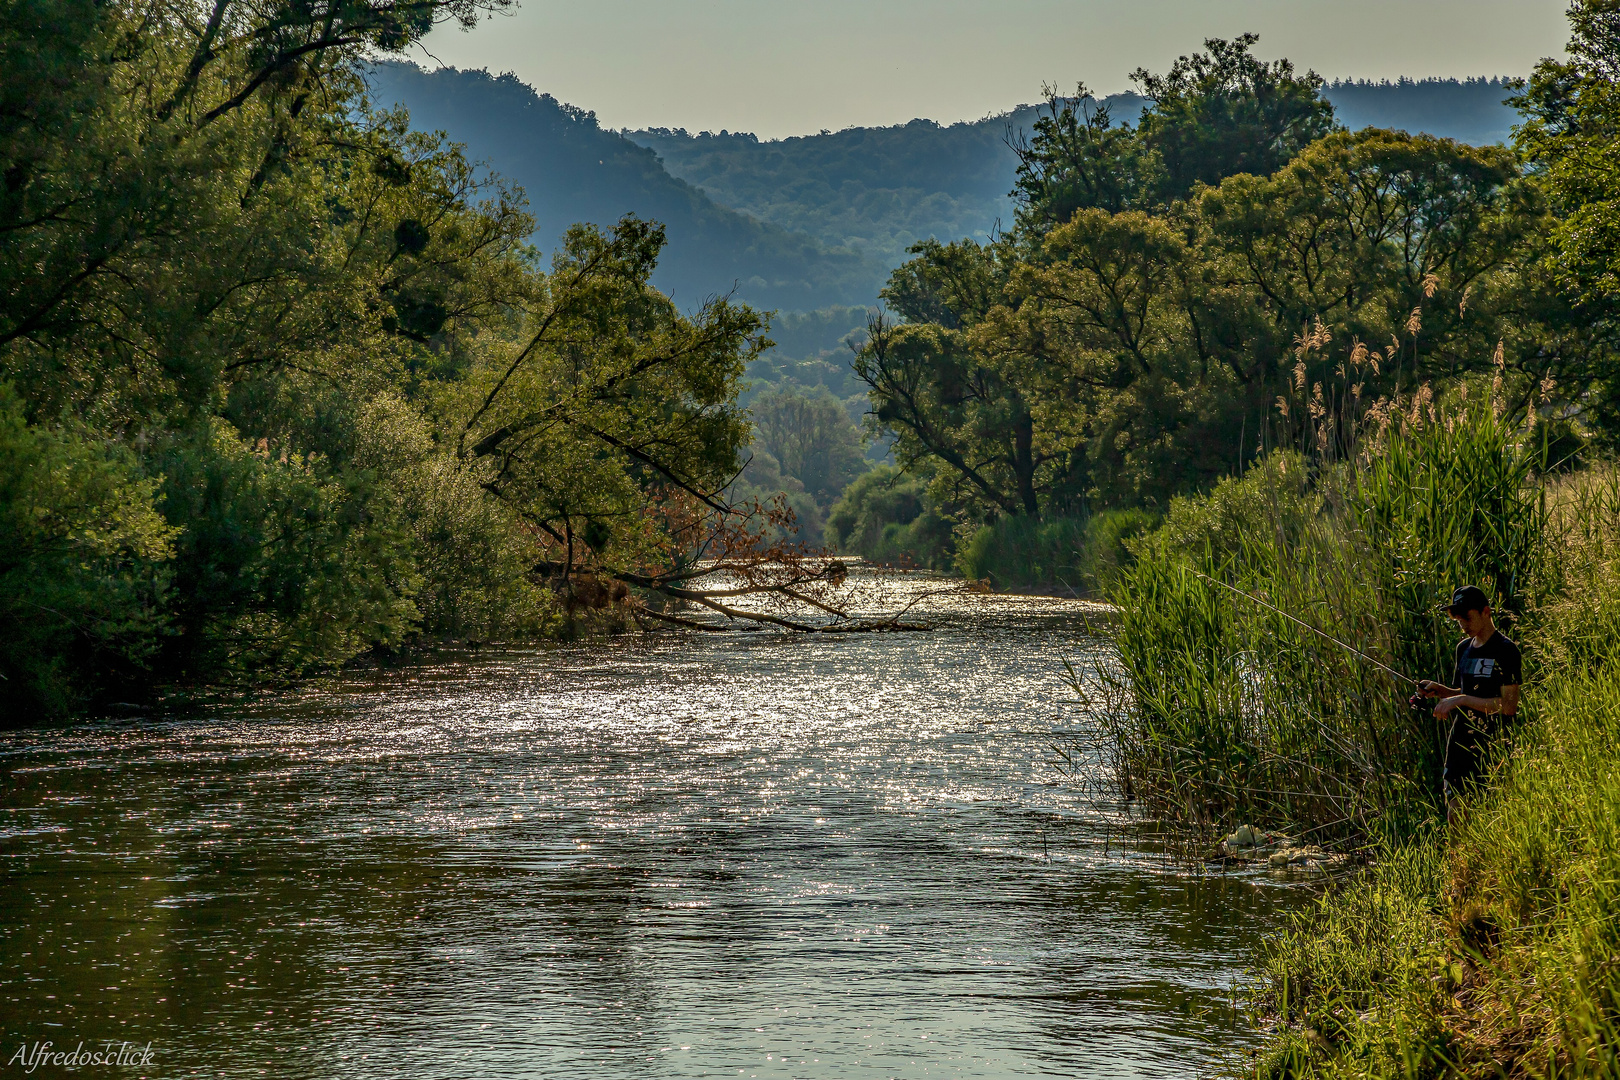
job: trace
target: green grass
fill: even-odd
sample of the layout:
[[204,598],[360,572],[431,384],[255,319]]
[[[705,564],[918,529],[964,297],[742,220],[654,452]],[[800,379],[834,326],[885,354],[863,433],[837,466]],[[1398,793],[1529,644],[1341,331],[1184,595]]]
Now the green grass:
[[[1109,732],[1121,781],[1161,816],[1205,838],[1240,821],[1314,834],[1367,855],[1369,866],[1294,920],[1260,957],[1252,1005],[1274,1035],[1256,1059],[1234,1062],[1234,1070],[1259,1077],[1571,1077],[1620,1075],[1620,486],[1613,466],[1555,480],[1537,473],[1538,454],[1485,408],[1387,428],[1356,462],[1313,464],[1278,453],[1202,498],[1177,503],[1162,528],[1133,545],[1137,558],[1113,591],[1122,608],[1118,639],[1122,667],[1107,695]],[[1418,677],[1445,675],[1457,631],[1433,608],[1459,582],[1484,586],[1528,659],[1522,720],[1487,779],[1445,822],[1434,793],[1438,750],[1432,718],[1408,709],[1398,680],[1252,602],[1195,575],[1217,576]]]

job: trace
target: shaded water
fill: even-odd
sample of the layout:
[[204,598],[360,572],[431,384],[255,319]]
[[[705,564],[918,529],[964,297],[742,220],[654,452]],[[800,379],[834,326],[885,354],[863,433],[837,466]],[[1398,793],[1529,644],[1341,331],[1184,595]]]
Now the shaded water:
[[4,1064],[23,1041],[151,1043],[154,1064],[125,1075],[324,1077],[1110,1077],[1194,1075],[1244,1036],[1230,994],[1256,937],[1276,921],[1281,888],[1258,880],[1187,878],[1118,839],[1120,807],[1094,803],[1052,768],[1053,733],[1087,728],[1061,686],[1062,661],[1106,646],[1080,632],[1076,602],[954,595],[920,605],[943,624],[934,633],[832,636],[666,633],[451,661],[403,672],[354,674],[299,695],[202,712],[0,736],[0,1016]]

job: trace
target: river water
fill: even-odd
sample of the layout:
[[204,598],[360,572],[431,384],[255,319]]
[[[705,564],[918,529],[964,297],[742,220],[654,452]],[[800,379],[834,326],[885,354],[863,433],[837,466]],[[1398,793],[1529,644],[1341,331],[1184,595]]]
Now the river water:
[[912,612],[938,622],[930,633],[799,636],[779,632],[634,634],[594,643],[465,656],[397,672],[357,672],[290,696],[0,736],[0,1009],[2,1065],[25,1043],[91,1050],[113,1039],[151,1047],[150,1065],[82,1074],[144,1076],[652,1078],[1148,1077],[1196,1075],[1249,1039],[1231,1001],[1255,942],[1293,901],[1285,885],[1260,879],[1181,874],[1141,844],[1121,844],[1125,810],[1061,774],[1051,745],[1093,725],[1062,684],[1063,661],[1105,657],[1081,602],[959,594],[925,597]]

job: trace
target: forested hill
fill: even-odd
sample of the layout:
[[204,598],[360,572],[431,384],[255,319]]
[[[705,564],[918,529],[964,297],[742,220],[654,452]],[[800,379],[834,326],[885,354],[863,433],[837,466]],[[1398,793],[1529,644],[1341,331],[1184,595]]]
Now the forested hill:
[[[931,236],[943,240],[972,237],[983,242],[1000,222],[1011,225],[1011,190],[1018,160],[1006,142],[1011,132],[1027,131],[1036,114],[1036,106],[1023,106],[1009,113],[945,126],[923,118],[893,127],[859,127],[764,142],[750,133],[690,133],[680,128],[625,131],[626,137],[657,152],[670,172],[711,194],[716,200],[778,225],[856,250],[887,266],[899,265],[910,245]],[[1116,119],[1135,121],[1145,100],[1134,94],[1119,94],[1104,100]]]
[[1399,129],[1442,136],[1478,146],[1507,141],[1519,115],[1503,101],[1512,91],[1501,78],[1461,79],[1435,79],[1386,81],[1340,80],[1327,84],[1323,94],[1333,103],[1339,123],[1353,130],[1369,126]]
[[[889,266],[900,263],[908,246],[926,237],[983,239],[1001,222],[1011,222],[1010,198],[1018,160],[1006,138],[1029,128],[1037,109],[1026,105],[1005,114],[943,126],[923,118],[895,127],[860,128],[764,142],[748,133],[692,133],[679,129],[625,131],[626,137],[657,152],[670,172],[707,192],[723,204],[831,244],[849,247]],[[1464,80],[1337,81],[1324,88],[1341,124],[1352,129],[1379,126],[1449,137],[1478,145],[1506,140],[1516,114],[1501,102],[1510,93],[1501,78]],[[1147,101],[1135,93],[1121,93],[1103,99],[1115,121],[1135,123]]]
[[608,226],[630,211],[665,224],[669,241],[653,281],[685,308],[736,288],[739,298],[763,307],[799,309],[870,301],[887,270],[849,251],[827,250],[823,244],[716,203],[708,194],[669,174],[653,152],[599,126],[593,114],[537,92],[513,76],[445,68],[430,73],[410,63],[388,62],[376,65],[369,78],[377,105],[404,104],[417,130],[441,130],[466,147],[467,154],[523,188],[538,226],[533,241],[544,251],[554,250],[567,227],[582,220]]
[[[1034,105],[980,120],[943,125],[922,119],[891,127],[861,127],[766,142],[748,133],[691,133],[678,128],[615,132],[601,128],[594,114],[537,92],[513,76],[447,68],[432,72],[398,62],[378,65],[371,78],[377,103],[406,105],[418,130],[444,130],[475,158],[524,187],[538,224],[535,243],[549,251],[569,225],[582,220],[608,225],[629,211],[664,222],[670,241],[654,281],[685,307],[735,286],[740,300],[785,311],[868,304],[908,247],[922,239],[984,238],[1011,219],[1010,192],[1018,159],[1005,141],[1034,120]],[[1345,127],[1386,126],[1486,143],[1505,139],[1515,114],[1500,102],[1509,92],[1500,79],[1330,83],[1326,91]],[[1145,101],[1133,93],[1105,99],[1116,120],[1135,122]]]

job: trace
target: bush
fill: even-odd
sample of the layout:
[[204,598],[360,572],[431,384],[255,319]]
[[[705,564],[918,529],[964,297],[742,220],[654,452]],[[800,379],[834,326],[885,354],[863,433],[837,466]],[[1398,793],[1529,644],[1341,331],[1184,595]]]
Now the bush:
[[542,557],[533,538],[509,510],[483,489],[470,469],[436,447],[427,421],[403,399],[384,393],[367,404],[357,423],[355,465],[372,473],[385,488],[408,532],[418,582],[413,597],[422,634],[435,638],[485,642],[529,636],[549,636],[559,631],[561,611],[550,591],[534,581],[530,571]]
[[891,465],[881,464],[854,480],[828,512],[827,540],[835,549],[879,563],[942,570],[951,567],[953,540],[951,523],[939,514],[927,496],[927,478],[903,472]]
[[[1315,835],[1367,840],[1377,859],[1368,871],[1329,891],[1265,947],[1253,1002],[1272,1035],[1250,1071],[1259,1078],[1614,1076],[1620,1065],[1620,693],[1620,472],[1611,468],[1547,481],[1491,411],[1475,409],[1417,430],[1389,431],[1357,468],[1306,473],[1300,459],[1275,456],[1206,497],[1175,505],[1163,529],[1137,543],[1138,563],[1122,577],[1120,651],[1129,675],[1129,703],[1110,720],[1127,781],[1170,816],[1207,825],[1247,816],[1315,827]],[[1426,815],[1434,757],[1430,730],[1402,724],[1401,710],[1383,707],[1397,688],[1341,650],[1193,573],[1227,572],[1247,589],[1376,654],[1418,663],[1452,646],[1433,604],[1457,580],[1477,581],[1511,617],[1530,664],[1516,747],[1504,745],[1484,784],[1456,806],[1447,826]]]
[[1129,509],[1102,512],[1089,517],[1038,520],[1026,517],[1004,517],[978,530],[957,556],[956,565],[963,576],[975,580],[988,579],[1001,590],[1034,589],[1093,595],[1102,593],[1132,560],[1128,542],[1153,527],[1157,519],[1144,510]]
[[0,622],[0,715],[13,724],[66,713],[101,691],[110,689],[145,669],[167,628],[162,606],[175,531],[158,512],[158,481],[142,476],[137,461],[126,449],[72,426],[42,427],[26,423],[21,403],[9,385],[0,384]]
[[185,531],[178,534],[172,604],[176,634],[165,644],[171,674],[180,678],[205,673],[210,680],[230,682],[284,676],[341,663],[373,646],[401,644],[415,627],[419,614],[412,600],[420,581],[410,548],[410,532],[389,492],[367,470],[335,469],[317,455],[284,454],[264,442],[246,445],[226,423],[217,420],[207,436],[173,444],[159,457],[164,471],[165,514]]

